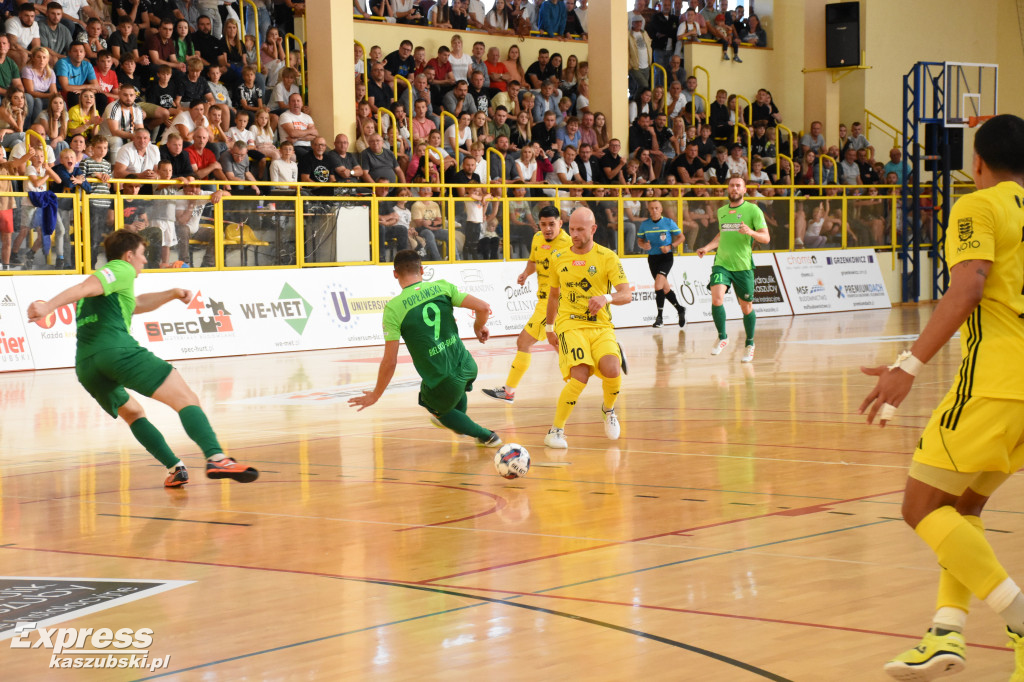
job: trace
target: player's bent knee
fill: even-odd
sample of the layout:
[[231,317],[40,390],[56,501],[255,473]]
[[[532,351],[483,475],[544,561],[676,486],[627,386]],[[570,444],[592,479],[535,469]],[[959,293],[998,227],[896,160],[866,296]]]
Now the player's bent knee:
[[132,424],[137,420],[145,417],[145,412],[140,403],[132,397],[127,402],[118,408],[118,416],[128,424]]

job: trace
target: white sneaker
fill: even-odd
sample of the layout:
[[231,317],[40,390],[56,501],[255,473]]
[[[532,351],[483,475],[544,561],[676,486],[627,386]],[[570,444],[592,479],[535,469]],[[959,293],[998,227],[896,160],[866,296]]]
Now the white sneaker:
[[554,427],[549,430],[544,439],[544,443],[547,447],[557,449],[567,449],[568,445],[564,435],[564,429]]
[[607,438],[611,440],[617,440],[620,435],[620,425],[613,407],[611,410],[605,411],[602,405],[605,433]]
[[717,339],[716,343],[711,352],[711,356],[717,356],[725,349],[728,344],[728,339]]
[[753,361],[754,357],[755,350],[755,346],[752,344],[745,347],[744,355],[740,361],[744,363],[749,363]]

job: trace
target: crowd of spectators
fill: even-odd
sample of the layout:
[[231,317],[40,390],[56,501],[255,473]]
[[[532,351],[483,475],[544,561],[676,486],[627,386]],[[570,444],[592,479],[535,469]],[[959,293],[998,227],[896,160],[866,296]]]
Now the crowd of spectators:
[[[283,35],[294,32],[296,18],[304,15],[305,3],[295,0],[259,0],[245,7],[245,36],[237,0],[66,0],[17,4],[8,0],[0,4],[4,32],[0,36],[0,150],[4,173],[41,178],[28,183],[27,191],[46,191],[48,179],[59,192],[81,187],[91,195],[94,242],[113,226],[112,201],[94,196],[110,193],[109,179],[163,179],[162,164],[182,186],[211,177],[223,182],[268,179],[276,175],[298,179],[281,148],[287,144],[304,158],[318,134],[302,95],[300,50],[286,50]],[[39,221],[36,209],[27,203],[17,208],[17,234],[3,239],[2,266],[32,268],[42,239],[36,239],[32,250],[18,251]],[[61,200],[54,241],[57,268],[66,265],[61,234],[68,222],[67,198]],[[256,185],[230,185],[226,193],[259,194]],[[146,213],[138,205],[124,224],[138,226]],[[165,234],[163,244],[175,242]]]

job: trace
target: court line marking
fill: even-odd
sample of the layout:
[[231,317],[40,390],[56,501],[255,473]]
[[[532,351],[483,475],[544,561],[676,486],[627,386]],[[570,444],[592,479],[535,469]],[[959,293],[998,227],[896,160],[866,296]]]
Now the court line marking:
[[178,522],[207,524],[216,525],[239,526],[249,527],[253,524],[248,523],[213,521],[207,521],[190,519],[166,517],[146,516],[142,516],[122,514],[97,513],[97,516],[151,520],[156,520]]
[[792,682],[788,679],[734,658],[676,640],[580,615],[512,601],[515,597],[501,599],[446,589],[390,581],[361,578],[334,578],[346,581],[415,590],[473,600],[481,603],[472,606],[462,607],[344,632],[239,655],[139,679],[137,682],[156,679],[185,672],[206,668],[225,663],[266,654],[362,632],[445,614],[490,603],[542,613],[613,630],[683,649],[749,672],[774,682]]

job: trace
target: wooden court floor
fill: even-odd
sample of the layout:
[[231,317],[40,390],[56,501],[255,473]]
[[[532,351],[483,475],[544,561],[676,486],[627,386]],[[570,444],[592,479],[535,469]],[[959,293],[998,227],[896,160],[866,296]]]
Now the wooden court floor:
[[[203,478],[201,457],[169,409],[146,401],[151,416],[192,470],[193,483],[183,490],[162,489],[163,470],[137,446],[129,431],[94,405],[67,370],[0,375],[0,575],[39,578],[106,578],[187,581],[174,589],[68,620],[58,627],[153,629],[152,655],[169,657],[166,671],[53,670],[46,649],[13,649],[0,639],[0,680],[517,680],[884,680],[881,664],[917,641],[931,619],[938,568],[926,546],[899,520],[899,502],[911,451],[931,410],[952,381],[960,351],[951,344],[925,370],[895,423],[883,430],[867,426],[855,410],[871,384],[857,366],[889,362],[932,313],[926,307],[759,320],[756,362],[741,367],[742,325],[730,321],[734,344],[719,358],[708,357],[715,333],[710,324],[619,331],[631,365],[619,405],[623,438],[611,443],[602,435],[599,386],[588,387],[568,425],[569,451],[547,451],[542,444],[560,386],[553,349],[539,346],[513,407],[471,394],[470,415],[532,452],[534,467],[525,479],[508,482],[495,475],[489,452],[432,427],[416,401],[415,373],[407,359],[399,365],[395,389],[359,415],[345,405],[348,396],[375,381],[379,349],[372,348],[180,362],[176,364],[201,397],[228,451],[262,470],[260,481],[246,486]],[[969,623],[967,680],[1007,680],[1013,665],[998,619],[977,603]],[[1024,485],[1017,475],[996,495],[987,516],[988,535],[1011,572],[1021,579]],[[477,387],[502,384],[515,346],[504,338],[470,346],[481,369]]]

